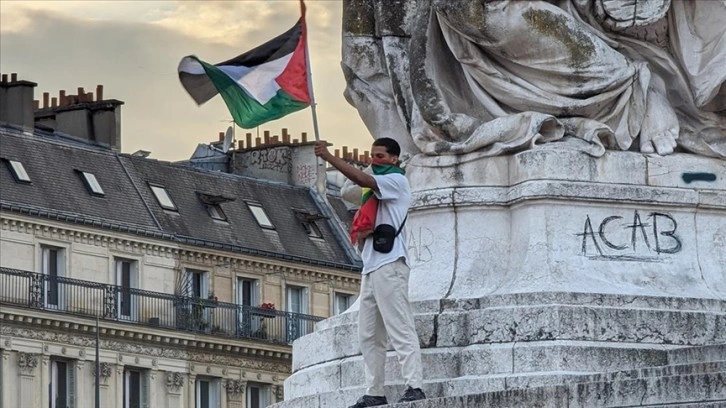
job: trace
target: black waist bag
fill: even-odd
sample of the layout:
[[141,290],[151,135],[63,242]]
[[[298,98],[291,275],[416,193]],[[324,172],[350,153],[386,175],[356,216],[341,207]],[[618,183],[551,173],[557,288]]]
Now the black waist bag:
[[386,224],[380,224],[373,230],[373,249],[378,252],[385,253],[391,252],[395,239],[400,233],[406,221],[407,215],[400,227],[397,231],[392,225]]

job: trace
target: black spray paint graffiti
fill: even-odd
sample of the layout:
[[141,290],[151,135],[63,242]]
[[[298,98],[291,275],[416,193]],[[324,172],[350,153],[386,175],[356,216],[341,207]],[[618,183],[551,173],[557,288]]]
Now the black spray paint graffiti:
[[662,254],[674,254],[680,252],[682,248],[682,243],[676,232],[678,226],[674,217],[665,213],[651,212],[645,220],[651,219],[651,223],[643,222],[639,213],[636,209],[633,214],[632,223],[628,224],[618,223],[618,220],[624,220],[622,216],[610,216],[603,219],[595,231],[590,216],[587,216],[584,225],[583,232],[576,235],[582,238],[582,244],[581,255],[594,259],[603,260],[617,260],[649,262],[660,262]]
[[265,149],[252,151],[250,161],[250,165],[255,165],[260,168],[274,170],[283,172],[287,171],[287,168],[291,162],[291,152],[289,148],[282,148]]
[[685,183],[689,184],[696,181],[715,182],[717,178],[715,174],[711,173],[701,172],[686,172],[682,174],[682,178]]

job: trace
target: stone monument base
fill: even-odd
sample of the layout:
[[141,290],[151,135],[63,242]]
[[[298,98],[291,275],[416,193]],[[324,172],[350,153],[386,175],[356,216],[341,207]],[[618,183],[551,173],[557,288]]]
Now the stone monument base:
[[[410,286],[424,362],[424,390],[431,399],[411,406],[482,407],[715,406],[726,403],[726,162],[683,154],[663,158],[628,152],[609,152],[599,160],[579,153],[548,148],[539,148],[514,155],[481,159],[465,156],[413,158],[407,168],[415,197],[407,227],[412,268]],[[363,367],[357,340],[357,310],[350,311],[317,324],[316,331],[296,341],[293,348],[293,374],[285,383],[285,401],[276,407],[343,407],[351,404],[365,391]],[[388,401],[396,401],[403,389],[399,366],[390,352],[387,367]]]

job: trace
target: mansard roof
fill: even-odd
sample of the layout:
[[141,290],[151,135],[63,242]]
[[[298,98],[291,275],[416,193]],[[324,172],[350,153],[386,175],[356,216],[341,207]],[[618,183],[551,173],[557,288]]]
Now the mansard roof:
[[[11,126],[0,126],[0,169],[0,203],[3,210],[160,238],[190,244],[356,271],[360,269],[360,260],[346,241],[347,236],[335,219],[336,208],[331,208],[313,189],[192,167],[188,164],[172,163],[125,154],[60,135],[36,129],[32,134]],[[30,183],[16,182],[7,163],[10,159],[21,162],[29,176]],[[162,208],[151,187],[164,188],[177,209]],[[274,227],[269,229],[261,227],[248,204],[262,208]],[[83,172],[93,174],[104,194],[93,193]],[[314,222],[322,237],[310,236],[303,222]],[[211,215],[210,211],[217,215],[220,209],[226,221]]]

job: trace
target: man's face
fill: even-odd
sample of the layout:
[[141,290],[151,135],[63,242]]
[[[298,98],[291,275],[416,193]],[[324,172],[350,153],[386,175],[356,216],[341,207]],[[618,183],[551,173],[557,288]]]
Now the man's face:
[[392,165],[397,165],[398,161],[398,156],[392,155],[388,153],[385,146],[377,146],[373,145],[371,151],[372,159],[376,159],[378,161],[382,161]]

